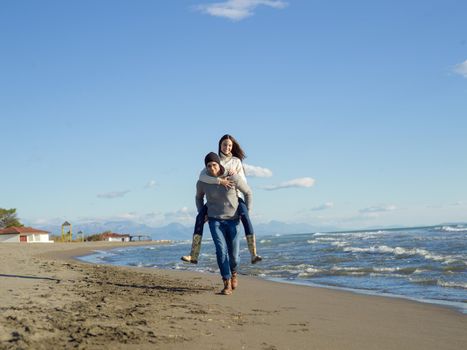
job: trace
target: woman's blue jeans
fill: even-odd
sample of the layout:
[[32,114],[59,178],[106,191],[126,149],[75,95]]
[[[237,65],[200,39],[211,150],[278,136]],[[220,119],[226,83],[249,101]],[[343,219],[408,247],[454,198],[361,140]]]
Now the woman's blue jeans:
[[239,264],[240,236],[238,233],[238,228],[239,220],[226,220],[209,218],[209,226],[216,250],[216,256],[221,275],[223,279],[230,279],[232,276],[232,272],[236,272]]

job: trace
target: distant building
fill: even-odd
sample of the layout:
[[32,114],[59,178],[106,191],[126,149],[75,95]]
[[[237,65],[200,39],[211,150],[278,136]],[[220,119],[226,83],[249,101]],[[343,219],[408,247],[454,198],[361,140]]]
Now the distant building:
[[55,241],[49,239],[49,234],[50,232],[29,227],[8,227],[10,228],[0,229],[0,243],[15,243],[19,242],[30,243],[52,243]]
[[102,240],[112,242],[129,242],[130,240],[130,235],[126,234],[110,233],[105,233],[103,234],[102,235]]

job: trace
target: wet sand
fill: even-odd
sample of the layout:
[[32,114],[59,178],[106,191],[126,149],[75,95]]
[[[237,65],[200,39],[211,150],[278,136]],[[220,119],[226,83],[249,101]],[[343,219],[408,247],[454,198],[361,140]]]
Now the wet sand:
[[467,316],[451,309],[399,299],[354,294],[349,292],[277,283],[240,275],[239,288],[230,296],[220,296],[221,282],[219,275],[180,271],[173,271],[87,264],[71,258],[96,250],[135,245],[139,243],[86,242],[88,243],[21,244],[17,243],[0,244],[0,349],[200,349],[437,349],[463,349],[467,343]]

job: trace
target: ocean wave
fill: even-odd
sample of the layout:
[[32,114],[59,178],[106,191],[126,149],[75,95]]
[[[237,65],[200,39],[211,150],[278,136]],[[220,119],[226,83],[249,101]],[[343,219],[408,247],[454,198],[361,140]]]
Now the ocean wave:
[[437,283],[438,285],[443,287],[454,288],[467,289],[467,283],[463,282],[456,282],[442,281],[438,281]]
[[118,255],[114,253],[113,250],[93,250],[93,254],[108,255],[106,256]]
[[326,274],[330,276],[362,276],[370,274],[372,269],[353,267],[339,267],[335,266],[328,270],[327,269]]
[[336,236],[341,237],[348,237],[358,239],[366,240],[385,235],[389,232],[388,231],[379,230],[377,231],[354,232],[348,232],[340,233],[336,234]]
[[346,274],[350,273],[355,274],[355,273],[362,274],[394,274],[396,273],[400,275],[409,275],[415,273],[417,269],[412,267],[353,267],[347,267],[333,266],[330,270],[331,275],[340,274]]
[[301,278],[305,277],[309,277],[314,276],[318,274],[322,273],[323,270],[314,268],[308,268],[304,270],[306,271],[302,271],[298,273],[298,277],[302,277]]
[[336,238],[332,237],[320,237],[316,238],[317,241],[324,242],[332,242],[337,240]]
[[[307,240],[307,243],[310,244],[321,244],[330,243],[334,245],[336,245],[336,243],[342,243],[342,241],[340,241],[335,238],[328,237],[324,237],[322,238],[318,237],[318,238]],[[349,243],[344,243],[347,244]]]
[[436,279],[417,279],[413,278],[415,279],[408,279],[413,283],[429,286],[438,286],[448,288],[450,288],[467,289],[467,283],[463,282],[447,281]]
[[434,286],[438,285],[438,280],[436,279],[427,279],[413,278],[409,278],[409,280],[412,284],[413,283],[426,286]]
[[268,269],[262,270],[260,274],[264,274],[268,276],[284,277],[284,275],[289,275],[300,277],[310,277],[323,272],[323,270],[316,267],[312,265],[306,264],[300,264],[296,265],[280,265],[272,266]]
[[412,256],[417,255],[421,256],[426,259],[436,261],[442,262],[447,264],[459,262],[463,263],[467,265],[467,263],[462,256],[451,256],[447,255],[445,256],[433,253],[425,249],[417,248],[389,247],[391,246],[382,245],[380,246],[371,246],[366,248],[354,247],[344,247],[343,250],[345,252],[362,253],[388,253],[393,254],[397,256]]
[[450,265],[443,268],[443,272],[449,273],[458,272],[462,272],[467,270],[467,264],[463,264],[465,265]]
[[467,232],[467,227],[463,226],[454,226],[456,227],[450,226],[443,226],[439,229],[442,231],[447,232]]
[[344,247],[349,245],[349,243],[344,241],[338,241],[330,243],[334,246],[339,247]]

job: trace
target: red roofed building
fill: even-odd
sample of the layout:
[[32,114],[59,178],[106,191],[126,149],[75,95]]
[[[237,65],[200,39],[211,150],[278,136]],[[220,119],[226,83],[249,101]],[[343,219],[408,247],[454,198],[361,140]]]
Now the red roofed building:
[[106,241],[113,242],[129,242],[130,240],[130,235],[126,234],[110,233],[106,233],[102,234],[102,239]]
[[8,227],[10,228],[0,229],[0,243],[16,243],[20,242],[29,243],[52,243],[54,242],[49,240],[49,234],[50,232],[29,227]]

